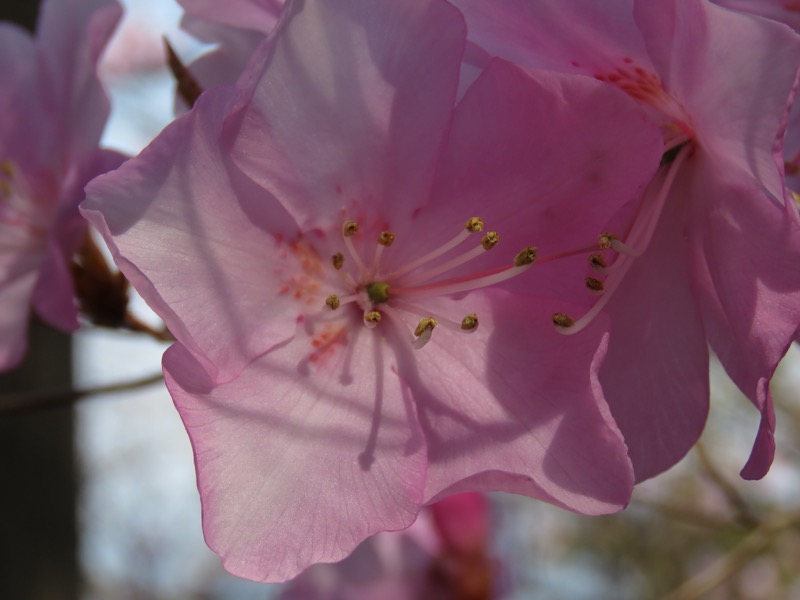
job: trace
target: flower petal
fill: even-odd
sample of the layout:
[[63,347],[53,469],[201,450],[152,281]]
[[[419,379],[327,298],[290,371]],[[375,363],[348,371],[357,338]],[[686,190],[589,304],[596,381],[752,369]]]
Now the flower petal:
[[265,67],[263,75],[254,67],[251,75],[257,79],[251,104],[234,134],[233,159],[247,174],[282,201],[305,231],[339,218],[341,209],[360,201],[378,201],[390,210],[386,217],[392,222],[392,212],[407,214],[427,198],[434,166],[451,113],[456,92],[465,34],[462,18],[450,4],[428,0],[398,3],[345,0],[337,2],[291,3],[282,22],[261,50]]
[[[689,248],[683,235],[687,211],[685,200],[690,179],[679,174],[647,250],[634,261],[606,308],[611,320],[609,349],[600,371],[600,381],[611,411],[624,436],[638,482],[656,475],[673,466],[691,449],[702,433],[709,411],[708,350],[698,301],[693,290]],[[653,185],[661,185],[657,177]]]
[[[225,567],[234,574],[259,581],[279,581],[293,577],[312,563],[341,560],[368,536],[380,531],[405,528],[413,522],[421,504],[426,468],[426,449],[413,409],[403,401],[398,382],[384,366],[385,341],[361,328],[353,330],[365,334],[359,339],[347,337],[347,332],[325,351],[315,354],[311,339],[302,335],[256,360],[230,383],[215,387],[186,349],[176,343],[165,355],[164,366],[168,386],[190,436],[194,448],[206,540],[210,547],[221,555]],[[358,376],[347,378],[349,370]]]
[[694,261],[701,293],[704,320],[710,343],[731,378],[762,413],[762,423],[752,455],[741,475],[749,479],[759,479],[767,473],[774,451],[774,415],[768,385],[776,367],[800,329],[800,280],[797,276],[797,266],[800,262],[800,230],[786,215],[783,209],[770,201],[745,174],[737,173],[726,164],[708,161],[695,174],[692,202],[695,207],[690,234],[695,246]]
[[633,483],[633,473],[622,437],[606,406],[595,375],[605,350],[604,324],[601,319],[576,336],[563,336],[554,330],[549,314],[564,305],[557,301],[509,294],[498,289],[474,293],[451,303],[450,312],[477,312],[481,328],[467,339],[455,339],[466,334],[437,329],[429,343],[412,356],[398,355],[398,371],[405,384],[405,393],[414,400],[428,444],[430,464],[426,489],[426,503],[460,491],[504,491],[538,498],[580,513],[594,514],[618,511],[628,503]]
[[275,283],[275,270],[287,262],[276,249],[278,231],[290,239],[297,227],[268,194],[232,170],[219,139],[223,119],[238,98],[233,90],[218,89],[203,95],[196,109],[170,125],[142,154],[112,173],[95,179],[87,188],[87,199],[82,206],[83,215],[101,231],[122,271],[181,342],[197,355],[207,369],[216,369],[216,377],[229,380],[254,357],[294,335],[295,317],[275,318],[289,302]]

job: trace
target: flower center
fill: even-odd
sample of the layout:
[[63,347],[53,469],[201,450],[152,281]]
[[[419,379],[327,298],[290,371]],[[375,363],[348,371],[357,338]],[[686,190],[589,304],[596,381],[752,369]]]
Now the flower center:
[[695,134],[691,120],[682,104],[664,89],[661,79],[658,75],[639,65],[631,57],[623,57],[624,65],[607,71],[597,71],[594,75],[595,79],[614,85],[646,107],[651,112],[655,122],[659,124],[664,136],[666,152],[694,138]]
[[[404,323],[413,334],[412,345],[421,349],[430,339],[435,328],[442,326],[463,333],[471,333],[477,330],[479,319],[477,314],[471,313],[457,320],[424,307],[425,300],[440,296],[466,292],[496,284],[520,275],[533,266],[537,259],[535,247],[526,247],[507,265],[472,274],[447,277],[448,273],[477,259],[497,246],[500,240],[499,233],[492,231],[484,232],[484,221],[476,216],[466,222],[464,228],[450,240],[425,254],[394,269],[384,267],[384,256],[395,241],[395,234],[385,230],[378,235],[375,251],[370,262],[357,249],[354,241],[360,234],[360,225],[354,221],[346,221],[341,229],[344,252],[336,252],[331,258],[331,264],[347,293],[329,295],[325,301],[326,308],[335,311],[348,304],[356,306],[361,312],[364,326],[372,329],[383,325],[385,316],[398,323]],[[480,240],[465,250],[458,249],[476,238]],[[411,326],[407,321],[411,317],[417,322]]]

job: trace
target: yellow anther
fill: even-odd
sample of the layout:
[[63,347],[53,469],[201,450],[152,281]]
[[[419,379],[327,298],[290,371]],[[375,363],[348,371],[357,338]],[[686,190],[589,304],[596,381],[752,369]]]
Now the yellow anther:
[[351,237],[357,234],[359,230],[359,226],[357,222],[353,221],[346,221],[343,226],[343,235],[346,237]]
[[427,330],[433,330],[438,324],[435,318],[430,317],[422,318],[419,323],[414,332],[415,337],[419,337]]
[[333,266],[336,270],[340,270],[343,266],[344,262],[344,255],[340,252],[336,252],[332,257],[332,262]]
[[519,267],[531,264],[536,261],[536,247],[527,247],[517,254],[514,260],[514,266]]
[[10,160],[5,160],[0,161],[0,172],[8,177],[13,177],[14,173],[14,169],[13,165]]
[[613,240],[618,239],[617,236],[611,233],[602,233],[598,238],[598,245],[601,250],[607,250],[611,248]]
[[376,311],[369,311],[364,314],[364,321],[368,328],[372,328],[376,326],[381,322],[382,316],[380,312]]
[[461,325],[461,329],[465,331],[471,332],[478,328],[478,319],[477,314],[473,313],[468,315],[462,320]]
[[575,322],[574,319],[563,313],[554,313],[552,316],[552,321],[557,327],[566,328],[573,326]]
[[595,292],[599,292],[603,291],[604,287],[603,282],[595,278],[587,277],[585,280],[586,287],[590,290]]
[[395,239],[395,235],[391,232],[385,231],[380,234],[378,239],[378,243],[383,246],[391,246]]
[[336,310],[340,305],[340,298],[334,294],[327,297],[324,303],[333,310]]
[[466,222],[465,226],[466,230],[472,233],[481,232],[484,227],[484,222],[481,218],[477,217],[472,217]]
[[491,231],[484,235],[481,241],[482,246],[486,250],[490,250],[498,244],[500,239],[498,233]]
[[593,254],[589,256],[588,261],[591,267],[596,270],[600,270],[604,269],[608,266],[606,261],[602,254]]

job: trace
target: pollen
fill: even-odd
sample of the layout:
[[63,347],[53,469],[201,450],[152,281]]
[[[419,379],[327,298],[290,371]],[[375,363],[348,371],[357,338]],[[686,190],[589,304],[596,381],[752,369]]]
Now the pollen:
[[340,304],[340,300],[338,296],[333,294],[326,298],[325,304],[333,310],[339,309]]
[[514,259],[514,266],[519,267],[531,264],[535,262],[537,254],[536,253],[536,247],[530,246],[524,249],[519,253],[518,253]]
[[471,233],[481,232],[484,227],[484,222],[481,218],[477,217],[472,217],[466,222],[465,227],[466,230]]
[[482,247],[486,250],[490,250],[498,244],[500,240],[499,235],[495,231],[491,231],[485,234],[481,240]]
[[552,320],[554,324],[558,327],[563,328],[568,328],[574,325],[575,322],[574,319],[563,313],[554,313],[552,316]]
[[359,230],[359,226],[357,222],[353,221],[346,221],[343,226],[343,233],[344,237],[352,237],[357,234]]
[[478,326],[478,319],[477,314],[473,313],[464,317],[461,323],[461,329],[468,332],[472,332],[476,330]]
[[432,317],[427,317],[421,319],[414,332],[414,336],[418,337],[422,336],[426,331],[432,331],[438,324],[437,320]]
[[387,247],[392,245],[395,239],[395,234],[388,231],[384,231],[379,235],[378,242],[381,246]]
[[333,266],[337,271],[342,269],[344,262],[344,255],[340,252],[336,252],[332,257],[332,262]]
[[381,313],[375,310],[364,313],[364,321],[365,325],[369,328],[373,328],[378,325],[381,321],[382,317]]
[[614,240],[619,239],[614,234],[610,233],[602,233],[598,238],[598,245],[601,250],[606,250],[611,249]]
[[600,254],[593,254],[589,256],[588,261],[591,267],[598,272],[602,272],[608,266],[607,262],[604,257]]
[[586,287],[590,290],[594,292],[599,292],[603,291],[604,287],[603,282],[595,278],[587,277],[585,280]]

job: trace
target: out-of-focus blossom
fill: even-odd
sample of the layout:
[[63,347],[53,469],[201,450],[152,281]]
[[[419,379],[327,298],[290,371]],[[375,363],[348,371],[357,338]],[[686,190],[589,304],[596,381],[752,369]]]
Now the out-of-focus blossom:
[[189,65],[192,74],[203,89],[234,82],[242,72],[254,51],[276,24],[285,0],[232,0],[222,3],[217,0],[178,0],[186,13],[181,25],[184,29],[200,40],[208,43],[215,44],[215,48]]
[[311,564],[342,559],[372,533],[409,527],[423,505],[457,492],[498,489],[530,496],[591,515],[617,510],[627,503],[633,479],[624,445],[599,392],[595,373],[604,351],[603,322],[591,323],[582,336],[562,337],[552,328],[550,314],[561,302],[549,297],[559,280],[577,278],[602,225],[639,194],[658,166],[661,138],[630,99],[590,79],[543,73],[532,78],[503,60],[492,63],[453,110],[466,34],[460,14],[447,2],[381,3],[345,0],[293,2],[236,87],[223,87],[203,93],[194,109],[167,128],[140,156],[89,185],[83,214],[103,233],[120,268],[178,339],[163,358],[168,385],[194,446],[206,539],[232,573],[262,581],[289,579]]
[[708,412],[708,342],[720,358],[729,375],[763,414],[751,457],[741,474],[747,478],[760,478],[768,471],[774,452],[774,413],[768,385],[777,364],[794,337],[800,321],[800,240],[796,205],[785,199],[781,153],[781,140],[800,59],[800,41],[788,28],[697,0],[617,0],[597,3],[592,0],[455,0],[466,16],[470,38],[491,54],[512,60],[521,65],[582,74],[607,83],[637,100],[664,133],[665,163],[632,215],[631,225],[621,223],[600,268],[602,299],[568,331],[576,333],[601,310],[611,315],[611,341],[599,377],[613,414],[626,439],[639,481],[654,475],[676,463],[698,439]]
[[97,61],[122,12],[113,0],[59,0],[44,3],[35,40],[13,24],[0,23],[0,233],[0,369],[8,369],[20,361],[25,351],[28,317],[32,307],[44,321],[62,330],[77,328],[77,317],[68,261],[86,234],[86,224],[76,209],[83,196],[83,188],[90,179],[120,163],[118,156],[98,149],[98,144],[110,107],[96,73]]
[[423,509],[414,523],[407,530],[380,533],[365,541],[347,558],[336,564],[313,566],[292,582],[280,596],[280,600],[488,600],[502,597],[497,580],[497,570],[488,548],[490,521],[487,501],[484,495],[472,493],[451,496]]

